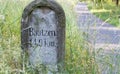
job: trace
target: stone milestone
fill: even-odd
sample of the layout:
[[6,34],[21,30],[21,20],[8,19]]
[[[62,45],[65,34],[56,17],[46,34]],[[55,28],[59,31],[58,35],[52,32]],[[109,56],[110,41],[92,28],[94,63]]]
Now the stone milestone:
[[42,64],[46,66],[47,67],[54,68],[54,70],[58,71],[58,64],[63,64],[64,60],[65,50],[65,15],[63,10],[61,6],[56,2],[52,0],[38,0],[31,2],[24,10],[22,17],[21,28],[21,39],[22,49],[28,52],[28,53],[30,64],[31,65],[34,67],[38,66]]

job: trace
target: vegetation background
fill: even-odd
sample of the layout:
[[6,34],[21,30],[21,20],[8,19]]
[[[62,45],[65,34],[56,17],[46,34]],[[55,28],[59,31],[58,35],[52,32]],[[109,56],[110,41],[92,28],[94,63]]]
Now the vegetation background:
[[[0,0],[0,74],[35,74],[34,70],[33,70],[27,65],[29,64],[24,62],[25,58],[23,58],[21,57],[22,49],[21,51],[20,34],[21,16],[24,9],[26,5],[27,5],[33,0]],[[66,26],[66,49],[65,66],[63,72],[63,74],[100,74],[100,71],[96,62],[95,57],[95,53],[93,48],[90,48],[90,44],[84,40],[84,38],[79,30],[77,26],[76,15],[74,11],[74,8],[78,0],[57,0],[62,6],[63,7],[66,14],[66,21],[67,19]],[[112,23],[116,22],[115,23],[115,25],[118,26],[118,21],[116,21],[118,19],[117,16],[118,16],[120,12],[119,6],[112,5],[114,4],[112,3],[111,5],[111,2],[109,3],[111,7],[110,7],[103,3],[105,2],[100,2],[100,4],[99,6],[99,2],[92,4],[95,5],[97,9],[103,7],[101,8],[107,9],[104,7],[107,7],[112,10],[112,12],[108,12],[102,13],[102,15],[98,13],[94,13],[98,16],[99,16],[104,19],[110,18],[114,21]],[[91,4],[90,6],[89,0],[86,2],[88,2],[91,9],[94,9],[92,5]],[[115,10],[114,10],[114,6],[117,9]],[[108,2],[111,0],[105,0]],[[105,14],[108,17],[104,17]],[[111,14],[116,14],[116,17],[114,15]],[[103,59],[104,61],[107,59]],[[114,19],[114,18],[116,18],[115,21]],[[104,0],[99,0],[102,1]],[[111,8],[112,6],[113,8]],[[113,19],[112,18],[113,16]]]

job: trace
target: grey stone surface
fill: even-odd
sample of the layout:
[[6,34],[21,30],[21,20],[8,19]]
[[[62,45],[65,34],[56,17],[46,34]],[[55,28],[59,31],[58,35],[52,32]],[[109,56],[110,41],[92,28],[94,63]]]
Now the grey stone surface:
[[31,53],[30,56],[30,62],[35,65],[35,64],[39,65],[37,64],[40,63],[40,62],[44,64],[57,64],[57,52],[56,50],[59,45],[58,46],[57,33],[58,35],[57,30],[57,21],[55,17],[55,12],[51,10],[48,8],[38,8],[40,9],[36,9],[33,11],[32,12],[29,21],[30,19],[29,23],[28,23],[31,28],[29,30],[29,40],[27,41],[33,45],[29,45],[28,49],[30,50],[29,53]]
[[52,71],[53,71],[57,72],[59,67],[60,66],[58,65],[63,66],[65,51],[65,14],[61,6],[53,0],[36,0],[31,3],[25,8],[22,16],[21,27],[21,39],[22,49],[27,53],[28,53],[29,60],[31,65],[35,68],[36,68],[41,65],[45,65],[48,70],[49,70],[47,74],[53,74]]

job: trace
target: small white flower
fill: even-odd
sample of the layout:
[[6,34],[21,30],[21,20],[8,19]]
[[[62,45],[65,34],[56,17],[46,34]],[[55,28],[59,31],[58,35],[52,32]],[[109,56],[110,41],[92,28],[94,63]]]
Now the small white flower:
[[0,15],[0,20],[5,20],[5,16],[4,15]]

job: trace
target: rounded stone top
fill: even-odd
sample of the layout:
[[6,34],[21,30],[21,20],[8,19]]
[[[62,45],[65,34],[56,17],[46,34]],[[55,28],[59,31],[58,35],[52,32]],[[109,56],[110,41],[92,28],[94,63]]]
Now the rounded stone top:
[[[65,24],[65,14],[63,9],[56,1],[52,0],[36,0],[32,2],[27,6],[26,7],[23,12],[22,17],[22,22],[21,20],[22,25],[26,25],[28,24],[27,21],[28,23],[28,18],[31,14],[31,12],[37,8],[40,8],[45,7],[49,8],[54,11],[57,17],[57,18],[59,25],[63,26],[64,28]],[[25,27],[26,27],[27,26],[25,26]]]

